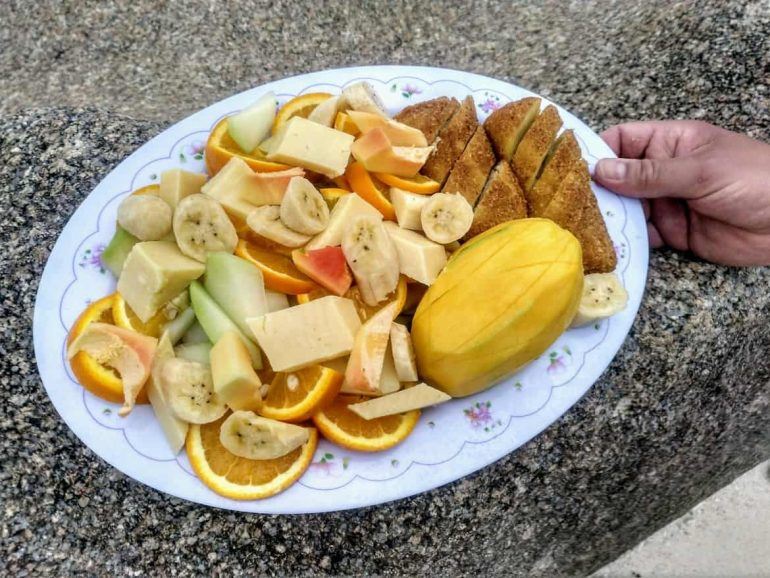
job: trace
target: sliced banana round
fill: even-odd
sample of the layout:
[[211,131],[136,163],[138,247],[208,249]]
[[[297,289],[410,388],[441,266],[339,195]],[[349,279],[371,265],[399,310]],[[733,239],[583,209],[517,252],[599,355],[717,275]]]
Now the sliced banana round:
[[383,103],[372,85],[364,81],[360,81],[345,88],[342,93],[341,98],[340,108],[349,109],[377,114],[383,116],[388,116]]
[[123,200],[118,208],[117,219],[120,226],[129,233],[142,241],[149,241],[160,240],[171,232],[173,211],[169,204],[156,195],[146,194],[142,195],[132,195]]
[[225,448],[235,455],[248,459],[261,460],[274,459],[285,455],[308,442],[310,432],[307,428],[262,417],[251,411],[240,410],[232,413],[222,424],[220,431],[220,441]]
[[472,225],[474,215],[472,207],[462,194],[440,193],[433,194],[421,210],[421,222],[423,231],[429,239],[441,244],[449,244],[462,238]]
[[328,226],[330,213],[328,206],[321,194],[310,181],[302,177],[293,177],[289,182],[280,206],[280,218],[284,225],[297,232],[307,235],[314,235],[320,233]]
[[250,212],[247,218],[247,226],[259,235],[284,246],[293,248],[303,246],[309,241],[311,237],[297,232],[287,227],[281,220],[281,210],[279,206],[273,205],[264,205]]
[[214,392],[210,368],[200,363],[178,358],[172,358],[164,362],[160,369],[160,381],[167,403],[177,417],[182,420],[191,423],[200,424],[209,423],[218,419],[224,415],[227,410],[227,406]]
[[186,255],[201,262],[205,262],[207,253],[221,251],[233,253],[238,241],[237,232],[221,205],[215,200],[203,194],[197,193],[186,197],[179,202],[174,212],[173,223],[173,231],[180,250]]
[[576,316],[572,322],[571,327],[579,327],[611,316],[621,311],[627,306],[628,294],[615,273],[605,273],[603,274],[589,274],[584,277],[583,293]]
[[343,233],[342,242],[342,250],[355,278],[363,299],[367,304],[373,306],[386,299],[396,288],[399,277],[399,261],[397,252],[394,244],[380,219],[369,215],[360,215],[353,218]]

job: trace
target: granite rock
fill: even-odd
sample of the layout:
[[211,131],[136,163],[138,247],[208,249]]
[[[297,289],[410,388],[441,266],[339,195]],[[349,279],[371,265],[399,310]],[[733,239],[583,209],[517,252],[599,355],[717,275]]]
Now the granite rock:
[[770,331],[770,272],[766,269],[732,269],[705,264],[666,250],[652,254],[646,298],[627,342],[603,377],[564,417],[518,451],[472,476],[419,496],[385,505],[335,514],[294,517],[239,514],[202,507],[172,498],[136,483],[100,460],[69,431],[48,401],[35,367],[31,330],[35,294],[45,261],[64,223],[93,187],[122,159],[163,127],[158,122],[142,122],[90,109],[43,109],[8,116],[0,120],[0,227],[3,254],[0,260],[0,396],[0,569],[7,575],[140,574],[275,574],[534,575],[583,574],[596,569],[770,454],[770,433],[767,428]]
[[767,76],[770,59],[770,6],[766,0],[591,0],[567,2],[562,0],[486,1],[377,1],[345,2],[296,0],[219,2],[193,0],[158,3],[145,0],[126,3],[60,0],[5,0],[0,5],[0,109],[7,112],[43,105],[97,106],[118,112],[165,122],[178,119],[234,93],[279,78],[322,69],[369,64],[419,64],[462,69],[516,82],[555,100],[595,126],[642,118],[700,118],[770,138],[770,93]]

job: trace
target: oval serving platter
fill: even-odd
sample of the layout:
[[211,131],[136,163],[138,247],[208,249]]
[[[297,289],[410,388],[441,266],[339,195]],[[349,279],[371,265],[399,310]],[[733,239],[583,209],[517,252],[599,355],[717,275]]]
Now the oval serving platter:
[[[413,434],[402,444],[383,453],[367,454],[342,449],[322,439],[308,471],[289,490],[265,500],[243,502],[223,498],[205,487],[194,474],[184,452],[177,456],[172,455],[149,405],[139,406],[125,419],[117,415],[118,407],[92,395],[79,386],[66,363],[65,340],[70,327],[87,304],[114,291],[116,282],[100,263],[100,254],[114,233],[117,207],[123,198],[139,187],[158,182],[160,173],[174,167],[204,173],[203,147],[209,132],[220,119],[243,109],[269,90],[275,92],[281,104],[297,95],[310,92],[339,93],[344,86],[364,79],[372,83],[392,114],[407,105],[441,96],[474,97],[480,122],[501,105],[534,94],[512,84],[478,75],[446,69],[396,66],[374,66],[323,71],[279,80],[227,98],[179,122],[146,143],[116,167],[87,197],[65,226],[49,258],[39,287],[34,316],[34,345],[40,374],[51,402],[74,433],[101,458],[132,478],[163,492],[201,504],[248,512],[273,513],[303,513],[333,511],[374,505],[424,492],[468,475],[514,451],[558,419],[589,390],[617,353],[633,323],[644,290],[648,260],[647,231],[639,201],[621,198],[592,183],[618,256],[617,272],[630,295],[625,311],[597,324],[567,331],[540,357],[511,378],[486,391],[425,410]],[[600,137],[574,116],[558,106],[565,128],[573,128],[589,165],[614,154]]]

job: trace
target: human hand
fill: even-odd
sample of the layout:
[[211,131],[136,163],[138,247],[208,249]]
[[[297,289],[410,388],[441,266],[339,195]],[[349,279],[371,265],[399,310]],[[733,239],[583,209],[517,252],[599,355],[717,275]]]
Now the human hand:
[[681,251],[691,251],[701,258],[721,264],[745,266],[770,264],[770,145],[700,121],[653,121],[627,123],[612,127],[600,135],[621,159],[601,159],[596,167],[594,177],[600,184],[625,196],[640,198],[645,205],[650,242],[653,247],[666,245]]

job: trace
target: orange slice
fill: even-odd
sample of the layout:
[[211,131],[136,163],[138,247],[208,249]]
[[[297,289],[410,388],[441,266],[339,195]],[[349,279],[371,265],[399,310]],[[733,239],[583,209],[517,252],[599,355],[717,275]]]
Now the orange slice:
[[338,112],[335,119],[333,128],[356,137],[360,132],[358,126],[353,122],[349,115],[343,112]]
[[262,271],[266,288],[290,295],[297,295],[315,290],[318,286],[311,280],[297,269],[290,257],[267,250],[245,240],[240,239],[235,252],[239,256],[252,262]]
[[381,212],[386,219],[395,221],[396,217],[394,207],[384,193],[384,189],[379,188],[376,182],[360,162],[353,162],[348,167],[346,171],[345,176],[350,185],[352,190]]
[[281,421],[296,422],[301,422],[308,419],[319,410],[327,406],[338,394],[345,376],[331,368],[315,365],[289,373],[276,373],[259,413],[265,417]]
[[337,201],[343,196],[350,193],[350,191],[344,189],[338,188],[320,188],[320,192],[330,209],[333,208]]
[[394,187],[417,194],[429,195],[439,191],[441,187],[440,183],[429,178],[419,174],[414,177],[403,177],[385,173],[372,173],[378,180],[392,187]]
[[143,195],[147,194],[158,195],[160,190],[159,184],[151,184],[140,188],[132,192],[132,195]]
[[291,118],[295,116],[299,116],[307,118],[312,111],[317,105],[333,96],[332,94],[326,93],[310,93],[298,96],[290,100],[280,108],[276,116],[271,129],[271,134],[276,134],[285,123]]
[[159,337],[162,332],[163,326],[169,322],[162,308],[147,323],[143,323],[136,315],[119,293],[115,293],[112,305],[112,315],[115,325],[153,337]]
[[186,440],[186,449],[189,460],[193,469],[204,484],[218,494],[232,499],[243,500],[263,499],[279,493],[291,486],[305,471],[310,464],[317,446],[318,434],[315,429],[311,428],[309,440],[302,446],[279,458],[268,460],[252,460],[236,456],[223,447],[219,439],[221,425],[227,416],[214,422],[202,425],[191,425]]
[[[85,352],[81,351],[70,360],[70,366],[79,383],[91,393],[110,402],[123,404],[124,400],[122,380],[118,374],[110,368],[100,364]],[[115,297],[115,293],[90,304],[80,316],[70,330],[67,340],[67,345],[71,344],[75,339],[83,333],[90,323],[99,322],[114,324],[112,309]],[[137,403],[148,403],[146,392],[143,388],[137,398]]]
[[331,180],[337,185],[337,187],[346,191],[351,192],[351,187],[344,175],[340,175],[342,176],[335,177]]
[[[395,301],[398,303],[396,311],[396,315],[400,314],[406,300],[408,292],[408,284],[406,276],[401,276],[395,290],[387,299],[375,306],[371,306],[365,303],[357,286],[353,286],[345,293],[344,297],[352,299],[362,321],[366,321],[385,306]],[[320,287],[316,287],[313,291],[296,296],[298,304],[308,303],[311,300],[333,294]]]
[[370,452],[380,451],[388,449],[403,441],[412,431],[420,418],[420,410],[415,410],[400,414],[370,420],[366,420],[349,410],[347,406],[369,398],[343,395],[337,397],[332,404],[313,416],[313,421],[323,435],[330,441],[348,449]]
[[242,159],[256,172],[274,172],[291,168],[286,165],[267,161],[264,152],[257,149],[250,153],[244,153],[228,134],[228,119],[226,118],[218,122],[210,134],[205,147],[205,161],[209,176],[213,176],[232,158],[236,156]]

